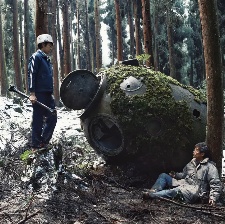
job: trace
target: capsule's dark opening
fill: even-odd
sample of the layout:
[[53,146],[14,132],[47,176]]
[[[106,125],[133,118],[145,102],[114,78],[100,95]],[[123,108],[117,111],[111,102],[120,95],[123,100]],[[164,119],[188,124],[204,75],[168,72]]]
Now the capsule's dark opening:
[[98,148],[103,154],[110,155],[115,155],[119,153],[122,149],[122,144],[123,140],[122,133],[119,127],[114,121],[114,120],[109,117],[105,116],[101,116],[94,118],[91,122],[89,126],[89,132],[93,145],[94,143],[94,148]]
[[193,112],[193,116],[195,116],[197,118],[201,117],[200,116],[200,112],[196,109],[194,109]]

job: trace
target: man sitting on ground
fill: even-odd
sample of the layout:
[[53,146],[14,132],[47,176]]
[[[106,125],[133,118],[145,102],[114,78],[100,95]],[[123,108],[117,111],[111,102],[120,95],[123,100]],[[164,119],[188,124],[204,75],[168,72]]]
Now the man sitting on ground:
[[149,191],[143,193],[143,199],[163,197],[172,199],[178,196],[188,203],[194,203],[200,201],[204,202],[206,198],[209,205],[215,205],[219,199],[222,189],[222,184],[219,177],[218,171],[216,167],[214,162],[210,161],[208,157],[209,155],[209,151],[206,143],[202,142],[195,145],[195,148],[193,152],[193,159],[184,167],[183,172],[179,173],[172,172],[168,174],[164,173],[160,174],[158,178],[155,183]]

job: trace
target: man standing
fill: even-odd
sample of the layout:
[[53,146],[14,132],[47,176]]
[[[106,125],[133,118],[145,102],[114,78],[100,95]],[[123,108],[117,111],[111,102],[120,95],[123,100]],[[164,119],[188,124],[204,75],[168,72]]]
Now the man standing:
[[178,196],[188,203],[194,203],[200,200],[203,202],[207,201],[211,205],[215,205],[219,198],[222,190],[222,184],[219,178],[218,171],[214,163],[208,159],[209,151],[207,145],[203,142],[195,145],[195,148],[193,152],[193,159],[186,165],[181,173],[177,173],[171,172],[169,175],[165,173],[160,174],[158,178],[155,183],[149,191],[143,193],[143,199],[152,198],[162,197],[167,198],[175,198]]
[[38,50],[30,57],[28,67],[28,88],[30,92],[30,96],[29,98],[32,103],[33,107],[32,128],[32,147],[34,151],[47,145],[52,137],[57,120],[57,114],[51,112],[40,106],[36,102],[35,104],[36,100],[40,102],[53,109],[55,109],[55,102],[53,96],[53,74],[52,65],[48,56],[52,49],[53,45],[53,41],[52,37],[48,34],[42,34],[37,37],[37,42]]

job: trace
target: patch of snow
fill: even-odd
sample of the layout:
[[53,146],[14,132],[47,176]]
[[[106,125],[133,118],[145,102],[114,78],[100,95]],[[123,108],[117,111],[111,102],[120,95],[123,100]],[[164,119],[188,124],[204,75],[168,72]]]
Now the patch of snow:
[[[31,131],[32,113],[32,106],[30,102],[26,100],[20,105],[20,104],[13,103],[13,99],[11,99],[4,97],[0,97],[0,133],[1,131],[0,138],[0,150],[3,150],[6,146],[7,142],[11,142],[16,149],[22,146],[29,140],[24,137],[21,137],[21,133],[19,136],[18,133],[22,130],[26,130],[26,134]],[[63,108],[57,108],[57,115],[58,119],[51,141],[57,141],[63,133],[66,137],[71,136],[77,136],[84,137],[83,133],[81,130],[79,115],[80,111],[72,111],[74,110],[68,111]]]

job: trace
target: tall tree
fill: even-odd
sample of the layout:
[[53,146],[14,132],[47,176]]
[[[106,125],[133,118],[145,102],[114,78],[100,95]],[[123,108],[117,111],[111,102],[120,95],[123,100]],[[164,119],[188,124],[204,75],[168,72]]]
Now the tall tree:
[[27,93],[28,91],[28,75],[27,77],[28,69],[28,61],[30,49],[30,45],[28,44],[30,39],[29,31],[28,26],[29,28],[29,13],[28,15],[29,9],[28,0],[24,0],[24,44],[24,67],[25,79],[24,81],[25,85],[25,89]]
[[54,92],[55,102],[58,107],[59,105],[60,98],[59,93],[59,83],[58,60],[57,47],[58,49],[57,35],[57,31],[56,26],[57,26],[56,22],[57,8],[57,3],[58,2],[54,1],[52,3],[52,12],[53,10],[52,19],[52,26],[53,24],[51,31],[52,36],[54,45],[54,47],[52,51],[52,60],[53,68],[54,86]]
[[154,11],[153,9],[154,13],[153,15],[154,21],[153,20],[154,26],[154,30],[153,34],[154,44],[154,67],[157,72],[159,69],[159,61],[158,44],[159,27],[159,5],[160,3],[156,0],[154,0]]
[[111,59],[111,64],[115,64],[116,55],[117,55],[116,51],[117,51],[116,45],[117,40],[116,35],[116,29],[115,25],[116,23],[115,17],[116,19],[115,11],[115,7],[114,0],[107,0],[107,3],[105,9],[106,15],[103,20],[104,23],[108,25],[107,34],[109,38],[109,55]]
[[79,68],[81,68],[81,64],[80,51],[80,15],[79,4],[79,0],[77,0],[77,9],[76,7],[77,11],[76,13],[77,21],[77,68],[81,69]]
[[174,46],[173,30],[172,13],[172,3],[173,2],[169,1],[166,3],[167,17],[167,34],[168,40],[169,58],[170,76],[175,79],[177,78],[176,76],[175,59]]
[[133,59],[135,54],[134,39],[134,30],[133,15],[133,0],[127,0],[127,17],[129,26],[130,40],[130,55]]
[[116,0],[114,1],[115,3],[116,19],[116,23],[117,39],[117,59],[118,61],[122,61],[123,59],[123,54],[122,37],[122,30],[121,23],[120,6],[120,0]]
[[135,26],[135,35],[136,51],[136,55],[140,55],[142,52],[141,40],[140,29],[140,18],[141,16],[139,12],[140,11],[139,8],[138,0],[134,0],[133,3],[134,10]]
[[64,0],[62,5],[63,23],[63,41],[64,59],[63,57],[64,65],[64,77],[70,73],[71,71],[71,65],[70,48],[70,31],[68,10],[69,8],[69,1],[65,0]]
[[36,37],[40,35],[41,34],[48,33],[48,0],[45,1],[41,0],[36,0],[36,11],[35,24],[36,28],[35,26]]
[[190,29],[187,40],[188,53],[189,67],[189,72],[190,85],[196,87],[201,85],[205,78],[205,68],[204,57],[202,40],[201,29],[201,25],[199,15],[198,6],[198,2],[195,0],[190,0],[188,7],[188,23],[186,27],[189,27]]
[[207,144],[210,150],[212,155],[212,159],[217,163],[218,168],[221,173],[222,170],[222,154],[223,132],[223,122],[224,118],[223,103],[223,93],[222,64],[220,48],[220,41],[218,25],[217,10],[216,0],[198,0],[202,30],[204,53],[206,70],[207,90]]
[[5,65],[5,54],[3,44],[4,43],[3,39],[3,35],[2,18],[2,5],[0,5],[0,85],[1,83],[0,88],[0,92],[1,96],[6,96],[7,92],[7,79]]
[[150,0],[142,0],[142,7],[143,25],[143,30],[145,54],[149,54],[150,55],[150,59],[146,61],[146,65],[149,66],[154,66],[154,60],[152,46],[152,37],[150,13]]
[[[223,74],[223,79],[225,79],[225,25],[224,27],[225,21],[225,1],[223,0],[219,0],[217,1],[218,5],[218,9],[219,11],[218,13],[219,27],[221,42],[221,48],[222,58]],[[225,89],[225,81],[223,84],[223,88]]]
[[16,85],[19,90],[23,90],[22,80],[21,71],[20,61],[19,52],[19,42],[18,37],[19,39],[18,26],[18,7],[17,0],[13,0],[13,53],[14,63],[15,81]]
[[56,27],[57,31],[57,36],[59,37],[58,42],[59,53],[60,65],[60,78],[63,79],[64,77],[64,64],[63,60],[64,56],[63,48],[61,38],[62,40],[61,36],[62,37],[60,26],[60,15],[59,11],[60,5],[59,7],[60,0],[55,0],[56,2],[57,7],[58,5],[57,10],[57,15],[56,13],[57,23]]
[[99,0],[95,0],[95,6],[94,4],[95,8],[95,31],[96,47],[96,63],[97,69],[96,67],[97,71],[95,72],[99,72],[100,69],[102,65],[102,59],[101,44],[100,27],[100,20],[99,16],[100,18],[99,11]]
[[86,25],[85,30],[85,38],[84,38],[86,42],[86,63],[87,69],[91,71],[91,67],[90,52],[90,48],[89,27],[88,15],[88,11],[87,0],[84,0],[85,6],[85,27]]

